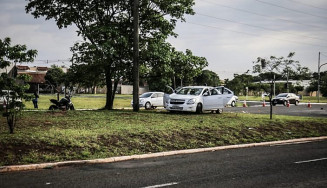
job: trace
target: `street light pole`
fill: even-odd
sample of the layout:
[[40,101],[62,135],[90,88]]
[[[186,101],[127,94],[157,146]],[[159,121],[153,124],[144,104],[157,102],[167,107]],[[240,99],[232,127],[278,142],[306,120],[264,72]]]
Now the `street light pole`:
[[321,64],[320,66],[320,62],[319,60],[318,74],[318,104],[320,101],[320,70],[322,66],[327,65],[327,63]]

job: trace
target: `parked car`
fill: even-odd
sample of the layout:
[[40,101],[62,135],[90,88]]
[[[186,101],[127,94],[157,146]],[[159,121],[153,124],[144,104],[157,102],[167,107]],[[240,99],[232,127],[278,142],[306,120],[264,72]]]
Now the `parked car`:
[[[139,98],[139,106],[141,107],[145,107],[145,109],[150,110],[148,109],[159,107],[163,107],[164,105],[164,93],[162,92],[145,92],[147,93],[143,93]],[[131,101],[131,105],[133,106],[133,101]]]
[[233,94],[229,101],[228,100],[227,105],[232,106],[230,107],[235,107],[236,105],[237,100],[238,102],[238,98],[235,94],[234,96],[234,92],[227,88],[223,86],[219,86],[217,87],[216,88],[216,89],[223,93],[224,95],[224,93],[229,94]]
[[200,113],[204,111],[215,111],[218,113],[222,113],[223,109],[227,103],[234,94],[222,93],[214,87],[202,86],[187,86],[189,87],[184,87],[172,94],[168,96],[167,102],[166,106],[166,110],[171,111],[184,111]]
[[278,94],[275,98],[272,99],[272,103],[274,107],[277,104],[283,104],[285,107],[289,101],[290,104],[293,104],[298,105],[300,101],[299,95],[298,97],[296,94],[292,93],[280,93],[282,94]]
[[0,105],[2,109],[4,105],[5,102],[6,106],[8,106],[8,98],[10,103],[11,102],[13,97],[15,97],[16,98],[15,100],[16,102],[20,102],[21,104],[22,100],[19,98],[17,98],[17,97],[17,93],[13,92],[15,91],[7,90],[1,90],[0,97]]

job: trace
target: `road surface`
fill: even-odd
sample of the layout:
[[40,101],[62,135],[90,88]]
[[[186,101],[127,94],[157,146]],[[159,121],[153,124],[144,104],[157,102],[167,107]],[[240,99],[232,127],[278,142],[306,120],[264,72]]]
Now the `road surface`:
[[204,187],[286,187],[326,187],[327,183],[327,140],[324,141],[259,147],[225,150],[193,154],[172,156],[112,163],[66,167],[44,170],[19,172],[5,173],[0,174],[0,187],[106,187]]

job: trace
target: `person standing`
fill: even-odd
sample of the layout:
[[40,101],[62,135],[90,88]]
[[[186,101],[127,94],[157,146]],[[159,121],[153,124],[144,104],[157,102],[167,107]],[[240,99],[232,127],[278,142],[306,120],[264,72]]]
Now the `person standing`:
[[34,99],[32,100],[34,105],[34,109],[35,107],[37,110],[38,106],[38,100],[39,96],[36,91],[35,93],[34,91]]

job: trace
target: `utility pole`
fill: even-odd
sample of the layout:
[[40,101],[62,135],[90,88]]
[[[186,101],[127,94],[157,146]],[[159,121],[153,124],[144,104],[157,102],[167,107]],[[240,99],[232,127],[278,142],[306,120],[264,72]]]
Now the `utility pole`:
[[317,90],[318,104],[320,101],[320,53],[319,51],[318,60],[318,92]]
[[139,110],[139,0],[134,0],[133,9],[133,23],[134,33],[133,52],[133,110],[134,112],[138,112]]

